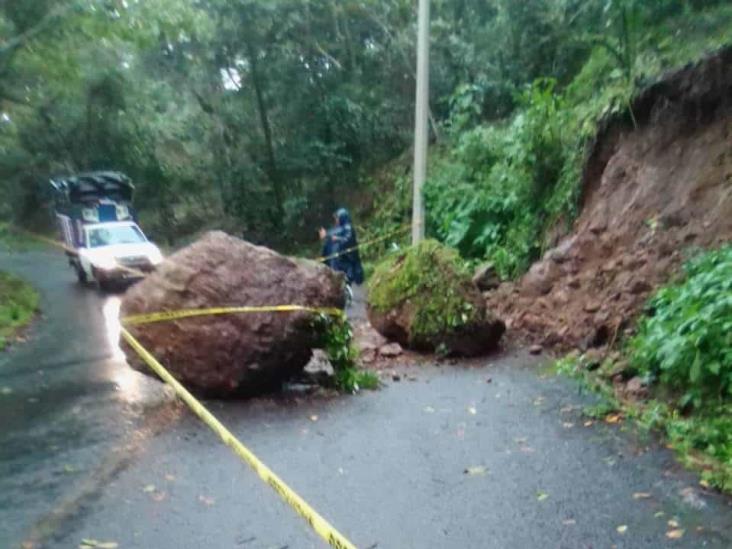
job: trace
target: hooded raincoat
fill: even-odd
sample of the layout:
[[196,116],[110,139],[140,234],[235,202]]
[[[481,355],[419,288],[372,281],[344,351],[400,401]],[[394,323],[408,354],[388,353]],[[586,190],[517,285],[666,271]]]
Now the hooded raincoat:
[[324,243],[323,256],[327,258],[336,254],[342,254],[325,261],[328,266],[345,274],[349,283],[362,284],[364,280],[364,275],[359,253],[356,233],[353,227],[349,212],[345,208],[341,208],[334,214],[338,224],[328,232]]

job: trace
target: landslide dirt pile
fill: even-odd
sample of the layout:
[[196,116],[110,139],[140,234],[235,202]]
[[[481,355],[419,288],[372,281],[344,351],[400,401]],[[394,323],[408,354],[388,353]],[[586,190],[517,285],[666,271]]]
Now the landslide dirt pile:
[[571,233],[545,254],[518,283],[504,284],[488,296],[488,306],[506,320],[510,330],[522,341],[560,347],[599,347],[609,343],[630,327],[653,289],[669,280],[689,254],[696,249],[716,246],[732,238],[732,48],[728,48],[711,57],[668,76],[642,93],[632,104],[637,127],[629,119],[609,121],[597,137],[585,168],[581,213]]
[[[161,311],[229,306],[262,306],[294,304],[312,307],[344,307],[343,278],[319,263],[286,257],[264,247],[255,246],[221,232],[210,232],[194,243],[169,257],[155,273],[127,292],[121,307],[122,316]],[[301,372],[312,356],[312,349],[319,344],[321,334],[313,326],[311,313],[260,313],[202,317],[131,327],[132,334],[186,386],[204,394],[221,396],[236,395],[248,396],[277,389],[282,382]],[[145,373],[150,373],[131,350],[127,350],[131,365]]]
[[389,258],[377,267],[369,283],[368,318],[375,329],[385,337],[409,348],[421,351],[437,351],[452,355],[473,356],[495,350],[506,326],[488,310],[480,293],[468,274],[464,272],[456,252],[432,240],[427,240],[399,255]]

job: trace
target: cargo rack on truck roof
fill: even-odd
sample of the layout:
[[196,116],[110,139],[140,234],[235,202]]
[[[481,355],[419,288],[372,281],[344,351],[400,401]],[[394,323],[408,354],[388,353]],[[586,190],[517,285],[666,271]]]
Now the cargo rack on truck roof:
[[49,181],[54,191],[54,199],[57,205],[64,204],[81,204],[94,203],[103,199],[121,203],[131,203],[132,201],[135,187],[127,176],[119,172],[109,171],[100,171],[80,174],[74,176],[54,178]]

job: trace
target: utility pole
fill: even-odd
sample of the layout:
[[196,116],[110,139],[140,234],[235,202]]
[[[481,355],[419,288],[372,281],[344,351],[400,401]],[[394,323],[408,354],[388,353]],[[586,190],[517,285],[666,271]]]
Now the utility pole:
[[414,246],[424,239],[425,229],[425,215],[423,193],[423,188],[426,177],[427,167],[429,98],[429,24],[430,20],[429,7],[429,0],[419,0],[417,54],[416,95],[415,118],[413,206],[412,227],[412,242]]

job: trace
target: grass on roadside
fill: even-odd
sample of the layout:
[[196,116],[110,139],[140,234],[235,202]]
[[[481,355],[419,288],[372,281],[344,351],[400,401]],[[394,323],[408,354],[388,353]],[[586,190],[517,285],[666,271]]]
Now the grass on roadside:
[[[626,342],[621,352],[613,352],[600,361],[596,356],[572,354],[557,362],[556,368],[558,372],[580,379],[584,385],[604,396],[604,403],[599,410],[599,415],[620,411],[644,429],[659,431],[664,435],[668,445],[676,451],[681,462],[701,473],[703,485],[712,485],[727,493],[732,493],[732,244],[692,258],[684,267],[683,277],[659,289],[649,301],[644,316],[640,319],[636,334]],[[611,382],[619,376],[624,380],[635,378],[645,389],[647,399],[629,398]]]
[[0,350],[4,349],[15,334],[31,321],[38,307],[39,295],[31,286],[22,280],[6,273],[0,271]]
[[17,252],[41,248],[45,245],[43,243],[14,229],[10,224],[4,222],[0,222],[0,251],[10,251]]

